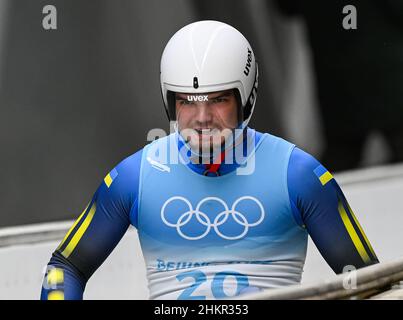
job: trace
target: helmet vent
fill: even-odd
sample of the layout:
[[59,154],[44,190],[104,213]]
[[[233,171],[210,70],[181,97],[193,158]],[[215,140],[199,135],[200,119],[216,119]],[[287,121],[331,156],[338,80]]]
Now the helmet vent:
[[196,78],[195,76],[193,79],[193,87],[196,89],[199,87],[198,80],[197,76]]

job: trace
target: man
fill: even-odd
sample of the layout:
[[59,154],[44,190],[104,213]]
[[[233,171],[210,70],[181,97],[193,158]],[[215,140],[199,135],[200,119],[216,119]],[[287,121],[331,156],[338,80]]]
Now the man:
[[107,175],[90,202],[54,253],[50,261],[42,290],[41,299],[81,299],[86,283],[95,270],[100,266],[123,236],[130,224],[137,228],[146,265],[151,299],[218,299],[300,283],[306,253],[308,232],[326,260],[336,273],[341,273],[346,265],[358,268],[378,262],[377,258],[338,185],[331,175],[316,159],[283,139],[247,127],[255,105],[258,74],[257,64],[251,46],[241,33],[229,25],[215,21],[200,21],[181,28],[168,42],[161,59],[161,88],[167,115],[174,124],[175,133],[155,141],[121,162]]

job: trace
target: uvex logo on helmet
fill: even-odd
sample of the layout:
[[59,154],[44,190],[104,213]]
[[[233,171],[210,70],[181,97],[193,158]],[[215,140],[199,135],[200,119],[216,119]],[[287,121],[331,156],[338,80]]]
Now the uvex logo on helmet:
[[194,101],[194,102],[198,101],[202,102],[203,101],[208,101],[208,95],[201,95],[197,96],[189,95],[188,94],[187,99],[190,102]]
[[251,67],[252,57],[252,52],[248,47],[248,53],[247,60],[244,71],[244,73],[247,77],[249,74],[250,70],[249,68]]

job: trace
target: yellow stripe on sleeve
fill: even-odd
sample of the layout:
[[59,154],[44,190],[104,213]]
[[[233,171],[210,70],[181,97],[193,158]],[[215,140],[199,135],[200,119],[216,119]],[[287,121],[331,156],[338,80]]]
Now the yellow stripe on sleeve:
[[333,178],[332,174],[328,171],[327,171],[322,175],[321,175],[319,179],[321,182],[323,186],[327,184],[329,181],[333,179]]
[[48,300],[64,300],[64,292],[59,290],[55,290],[57,291],[51,291],[48,295]]
[[338,210],[349,235],[353,242],[359,254],[365,263],[369,263],[370,259],[362,243],[351,222],[347,214],[341,201],[339,200],[338,206]]
[[76,226],[81,220],[83,216],[87,210],[90,203],[89,202],[84,210],[77,219],[73,225],[69,230],[60,244],[57,248],[56,250],[58,250],[62,247],[66,240],[69,236]]
[[67,246],[62,253],[62,255],[66,258],[68,258],[71,254],[77,245],[87,229],[91,222],[95,213],[96,209],[96,202],[94,202],[87,216]]
[[360,231],[362,235],[365,240],[365,241],[373,256],[374,257],[376,257],[376,255],[367,237],[358,221],[354,214],[354,213],[349,205],[347,203],[349,211],[354,220]]

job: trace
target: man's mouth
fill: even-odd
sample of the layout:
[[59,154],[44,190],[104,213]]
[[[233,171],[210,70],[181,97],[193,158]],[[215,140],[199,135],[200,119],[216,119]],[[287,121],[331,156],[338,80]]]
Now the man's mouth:
[[195,129],[196,132],[200,135],[212,135],[216,134],[220,132],[218,129],[214,128],[202,128],[200,129]]
[[205,128],[203,129],[196,129],[196,132],[199,134],[211,134],[212,130],[211,128]]

